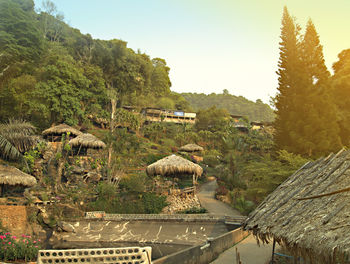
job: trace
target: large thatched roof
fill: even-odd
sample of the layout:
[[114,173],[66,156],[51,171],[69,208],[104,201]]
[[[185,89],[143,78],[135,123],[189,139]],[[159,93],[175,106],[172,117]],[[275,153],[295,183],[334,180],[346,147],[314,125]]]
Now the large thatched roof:
[[180,151],[191,152],[202,151],[204,150],[203,147],[200,146],[195,144],[189,144],[182,146],[180,149]]
[[9,185],[17,185],[32,186],[36,184],[37,183],[36,178],[32,176],[25,173],[14,167],[10,166],[0,165],[0,184]]
[[258,206],[249,216],[244,224],[245,229],[252,230],[259,240],[265,242],[273,237],[278,242],[285,244],[295,254],[299,254],[316,260],[312,263],[335,263],[330,260],[335,254],[340,258],[345,255],[350,255],[350,187],[350,151],[342,150],[336,154],[332,154],[327,157],[306,164],[285,181]]
[[64,124],[59,124],[61,125],[54,126],[47,129],[42,132],[43,135],[45,136],[53,134],[67,134],[69,131],[71,135],[77,136],[82,134],[82,132],[68,125]]
[[174,155],[170,155],[152,164],[147,167],[146,171],[148,175],[165,175],[188,174],[195,174],[199,176],[201,176],[203,169],[198,165],[188,160],[178,156]]
[[82,146],[82,147],[99,149],[100,148],[104,148],[106,147],[105,143],[93,135],[88,133],[84,133],[69,141],[69,144],[74,147],[78,146]]

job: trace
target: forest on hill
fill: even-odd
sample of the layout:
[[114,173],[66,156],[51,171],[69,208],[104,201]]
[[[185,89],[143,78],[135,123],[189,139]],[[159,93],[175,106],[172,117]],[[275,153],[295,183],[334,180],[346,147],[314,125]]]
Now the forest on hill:
[[246,117],[251,121],[263,121],[272,122],[275,116],[273,111],[268,105],[264,103],[259,99],[254,102],[251,101],[242,96],[238,96],[232,95],[225,89],[222,94],[218,94],[214,93],[208,95],[201,93],[202,94],[192,93],[182,93],[181,95],[188,101],[190,106],[196,111],[214,106],[225,109],[232,115],[240,115]]
[[181,95],[170,90],[171,84],[169,73],[170,69],[165,60],[161,58],[152,58],[148,55],[128,48],[126,42],[118,39],[108,40],[93,39],[89,34],[83,34],[77,29],[71,27],[64,22],[64,17],[53,3],[49,1],[44,1],[43,9],[38,12],[34,12],[35,6],[33,0],[0,0],[0,121],[5,121],[14,117],[26,120],[41,128],[47,127],[51,124],[64,122],[71,125],[81,125],[89,123],[87,116],[92,115],[98,118],[109,118],[112,104],[116,104],[117,108],[124,105],[132,105],[138,108],[149,107],[189,111],[197,110],[215,105],[219,108],[226,108],[231,114],[242,115],[252,120],[272,121],[274,116],[273,111],[259,100],[255,103],[243,98],[226,93],[206,95],[186,93]]
[[77,29],[71,27],[65,23],[63,17],[51,1],[44,1],[43,8],[39,13],[34,11],[34,2],[30,0],[0,0],[0,121],[5,121],[13,117],[25,119],[40,127],[46,127],[53,123],[59,123],[63,122],[73,125],[86,123],[89,114],[104,118],[108,117],[112,103],[119,107],[123,105],[148,106],[186,110],[188,105],[183,97],[170,91],[169,68],[163,58],[151,58],[146,54],[128,48],[126,42],[118,39],[108,40],[93,39],[89,34],[84,35]]

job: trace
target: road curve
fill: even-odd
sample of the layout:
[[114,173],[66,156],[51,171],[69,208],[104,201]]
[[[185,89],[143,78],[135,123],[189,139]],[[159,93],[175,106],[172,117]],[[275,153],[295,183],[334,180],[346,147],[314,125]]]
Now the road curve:
[[206,208],[210,214],[221,216],[225,215],[228,216],[241,216],[242,214],[227,204],[222,202],[215,199],[215,191],[218,186],[216,180],[208,182],[202,185],[197,195],[202,207]]
[[[225,251],[221,254],[210,264],[230,264],[235,263],[236,255],[236,246],[241,257],[242,264],[262,264],[267,263],[271,256],[272,247],[271,244],[258,246],[254,237],[251,235],[245,239],[235,246]],[[215,191],[218,186],[216,180],[208,182],[202,185],[197,195],[199,199],[202,206],[207,209],[210,214],[218,215],[223,216],[223,215],[230,216],[241,216],[240,212],[234,209],[230,206],[222,202],[215,199]]]

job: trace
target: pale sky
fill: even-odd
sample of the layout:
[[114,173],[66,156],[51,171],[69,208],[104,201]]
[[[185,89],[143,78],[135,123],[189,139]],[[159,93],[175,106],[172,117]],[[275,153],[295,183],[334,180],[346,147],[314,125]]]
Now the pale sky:
[[[59,11],[64,14],[66,22],[71,26],[79,29],[83,34],[90,33],[92,37],[106,40],[117,38],[128,42],[128,46],[136,51],[139,49],[154,58],[160,57],[166,60],[170,69],[170,76],[172,84],[171,90],[178,92],[221,93],[223,89],[227,89],[231,94],[243,96],[251,100],[261,99],[265,102],[269,103],[269,97],[276,95],[277,81],[276,73],[279,54],[279,40],[283,5],[287,6],[290,13],[304,29],[308,18],[312,19],[320,36],[321,43],[324,48],[325,59],[329,70],[341,51],[350,47],[349,20],[350,0],[344,0],[192,0],[53,0]],[[34,0],[36,6],[40,7],[42,0]]]

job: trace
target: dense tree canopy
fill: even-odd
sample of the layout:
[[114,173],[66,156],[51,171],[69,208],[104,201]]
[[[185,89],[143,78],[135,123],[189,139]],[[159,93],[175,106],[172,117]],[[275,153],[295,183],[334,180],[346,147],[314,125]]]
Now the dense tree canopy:
[[43,1],[43,10],[38,14],[34,12],[34,2],[30,0],[0,0],[0,105],[0,117],[2,121],[14,116],[23,117],[41,127],[53,122],[65,122],[71,124],[81,124],[87,120],[86,115],[91,114],[105,118],[109,116],[111,98],[115,98],[118,106],[131,104],[137,106],[158,106],[158,98],[162,97],[164,102],[171,101],[171,106],[180,108],[187,105],[183,103],[183,98],[175,95],[170,92],[169,68],[164,59],[158,58],[151,59],[147,54],[136,52],[127,47],[127,42],[117,39],[107,41],[93,39],[89,34],[85,35],[81,34],[79,30],[72,28],[62,21],[64,17],[50,0]]

